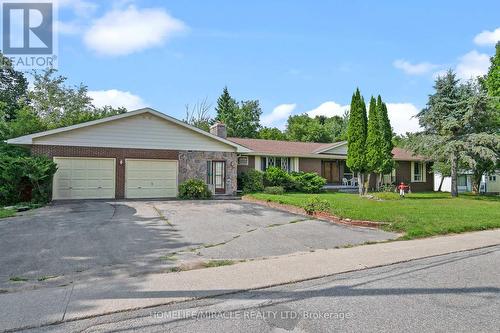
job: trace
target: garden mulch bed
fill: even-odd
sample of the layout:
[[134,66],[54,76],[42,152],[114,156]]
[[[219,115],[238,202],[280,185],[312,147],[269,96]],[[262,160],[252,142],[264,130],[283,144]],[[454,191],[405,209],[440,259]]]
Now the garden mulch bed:
[[380,228],[383,226],[389,225],[389,223],[384,222],[380,222],[361,220],[355,220],[347,218],[341,218],[332,214],[328,212],[316,212],[311,215],[306,212],[303,208],[291,205],[285,204],[269,201],[256,199],[248,196],[243,196],[242,199],[243,201],[250,202],[257,204],[292,213],[315,218],[320,220],[327,221],[333,223],[352,226],[372,228]]

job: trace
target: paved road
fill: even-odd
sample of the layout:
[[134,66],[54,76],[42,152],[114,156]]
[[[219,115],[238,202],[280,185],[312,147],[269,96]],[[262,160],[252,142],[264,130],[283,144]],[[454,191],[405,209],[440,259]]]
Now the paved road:
[[[296,252],[395,238],[397,234],[374,230],[340,226],[249,203],[234,201],[83,201],[60,203],[27,212],[22,216],[0,220],[0,293],[25,289],[66,285],[75,281],[104,280],[118,276],[136,276],[148,273],[166,272],[172,267],[185,264],[196,265],[211,259],[246,259],[288,254]],[[15,277],[26,281],[10,281]]]
[[365,270],[271,288],[160,307],[122,313],[39,328],[29,332],[63,332],[74,331],[97,332],[284,332],[436,332],[500,332],[500,246],[487,248],[413,261],[401,264]]

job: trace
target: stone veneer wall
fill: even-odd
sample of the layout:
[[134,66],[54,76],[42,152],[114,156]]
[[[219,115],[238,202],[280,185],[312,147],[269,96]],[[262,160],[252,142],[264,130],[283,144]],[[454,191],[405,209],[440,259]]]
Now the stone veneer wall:
[[234,152],[222,152],[188,151],[179,151],[178,159],[179,161],[179,183],[191,178],[201,179],[206,182],[207,174],[207,161],[211,160],[226,161],[226,194],[232,194],[236,193],[237,187],[237,154]]

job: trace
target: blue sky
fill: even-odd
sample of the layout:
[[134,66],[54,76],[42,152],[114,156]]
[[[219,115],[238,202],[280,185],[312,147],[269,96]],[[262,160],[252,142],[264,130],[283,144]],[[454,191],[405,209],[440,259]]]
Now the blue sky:
[[377,1],[222,1],[123,1],[59,0],[59,70],[75,84],[82,82],[87,85],[97,104],[123,105],[132,108],[146,105],[178,118],[183,118],[186,104],[193,104],[206,98],[213,105],[225,84],[237,100],[259,99],[264,113],[263,122],[267,125],[283,127],[288,115],[301,113],[333,115],[342,114],[355,88],[359,87],[366,100],[372,94],[380,94],[388,104],[393,127],[400,133],[417,129],[416,121],[409,118],[424,106],[435,76],[447,68],[454,68],[462,78],[486,72],[495,41],[500,39],[500,1]]

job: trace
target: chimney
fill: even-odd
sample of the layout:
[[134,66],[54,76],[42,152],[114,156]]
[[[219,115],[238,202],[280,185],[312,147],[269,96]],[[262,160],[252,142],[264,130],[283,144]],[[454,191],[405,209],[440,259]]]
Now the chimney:
[[216,122],[215,124],[210,127],[210,133],[217,136],[225,139],[227,136],[227,132],[225,124],[224,124],[220,122]]

